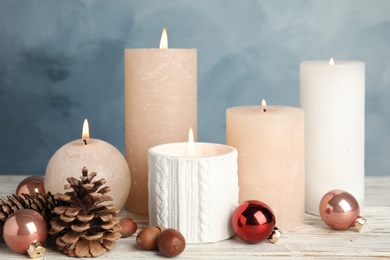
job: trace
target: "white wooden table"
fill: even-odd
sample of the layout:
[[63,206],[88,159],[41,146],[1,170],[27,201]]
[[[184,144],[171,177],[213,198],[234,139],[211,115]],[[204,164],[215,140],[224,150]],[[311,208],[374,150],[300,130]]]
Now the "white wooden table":
[[[306,214],[304,224],[292,231],[284,231],[280,240],[275,245],[266,241],[257,244],[247,244],[236,237],[220,242],[207,244],[188,244],[184,252],[176,258],[181,259],[244,259],[264,257],[276,259],[290,256],[298,258],[304,257],[309,258],[319,257],[331,259],[340,258],[379,258],[383,257],[390,258],[390,176],[382,177],[366,177],[366,205],[364,211],[360,214],[368,220],[361,232],[357,232],[352,229],[344,231],[336,231],[331,229],[323,223],[320,217]],[[136,234],[131,237],[119,239],[113,250],[97,258],[100,259],[159,259],[166,258],[157,251],[146,251],[139,249],[135,240]],[[10,195],[15,192],[16,187],[25,176],[0,175],[0,196]],[[1,238],[0,243],[0,259],[29,259],[27,255],[22,255],[12,252]],[[139,215],[122,210],[120,216],[133,218],[138,225],[138,231],[148,224],[148,217]],[[67,256],[48,247],[43,259],[72,259]]]

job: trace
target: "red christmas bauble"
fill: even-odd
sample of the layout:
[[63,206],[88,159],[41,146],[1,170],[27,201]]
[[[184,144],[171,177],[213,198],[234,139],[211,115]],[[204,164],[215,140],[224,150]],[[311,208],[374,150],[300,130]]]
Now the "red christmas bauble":
[[44,182],[44,178],[41,176],[31,176],[22,180],[19,184],[16,189],[16,195],[20,195],[24,193],[26,194],[45,193]]
[[45,242],[47,238],[48,234],[48,227],[46,222],[42,216],[37,212],[33,210],[29,209],[22,209],[15,212],[8,217],[4,223],[3,232],[4,239],[6,243],[14,252],[23,254],[27,253],[34,258],[42,255],[45,250],[41,244]]
[[359,232],[366,221],[363,217],[359,216],[360,212],[360,208],[358,203],[356,199],[349,193],[345,191],[339,189],[335,189],[328,192],[324,195],[320,202],[319,209],[320,215],[323,221],[330,227],[336,230],[345,230],[351,227],[355,228]]
[[233,211],[232,222],[233,230],[238,237],[246,242],[251,243],[257,243],[269,238],[273,231],[275,227],[275,217],[273,212],[270,207],[266,204],[260,201],[254,200],[249,200],[244,202],[236,208],[234,212]]

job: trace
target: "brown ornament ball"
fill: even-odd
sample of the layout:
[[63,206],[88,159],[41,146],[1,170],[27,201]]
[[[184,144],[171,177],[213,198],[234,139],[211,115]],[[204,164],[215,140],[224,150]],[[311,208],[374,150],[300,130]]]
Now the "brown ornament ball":
[[121,226],[121,228],[120,233],[122,238],[130,237],[131,236],[135,233],[137,229],[137,225],[132,218],[126,217],[128,218],[121,218],[119,223]]
[[150,226],[146,226],[148,227],[143,228],[137,235],[136,239],[137,243],[142,249],[151,250],[156,249],[158,248],[157,243],[157,239],[160,234],[162,229],[166,229],[162,227]]
[[16,189],[16,195],[21,196],[19,195],[26,194],[32,194],[39,193],[43,194],[45,193],[44,182],[44,178],[41,176],[31,176],[22,180],[19,184]]
[[169,257],[174,257],[180,255],[184,250],[186,246],[186,241],[183,235],[178,231],[174,229],[170,228],[165,230],[158,236],[157,243],[159,249],[162,254]]
[[328,192],[324,195],[320,202],[319,209],[320,215],[322,219],[327,225],[333,229],[338,230],[345,230],[352,227],[358,231],[360,231],[366,221],[366,219],[360,216],[360,208],[358,203],[356,199],[349,193],[345,191],[339,189],[335,189]]
[[39,213],[34,210],[30,209],[21,209],[11,214],[7,219],[4,224],[3,230],[4,234],[4,240],[10,249],[17,253],[23,254],[28,253],[30,257],[35,258],[41,256],[45,251],[41,244],[45,242],[48,236],[48,228],[47,224],[45,220]]

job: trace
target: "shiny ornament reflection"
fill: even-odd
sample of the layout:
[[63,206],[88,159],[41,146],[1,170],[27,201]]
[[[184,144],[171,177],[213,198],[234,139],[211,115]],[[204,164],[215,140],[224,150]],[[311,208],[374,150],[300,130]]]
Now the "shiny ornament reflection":
[[3,231],[4,239],[9,248],[11,248],[14,252],[22,254],[28,253],[30,257],[35,258],[43,255],[45,251],[41,244],[42,244],[46,241],[48,234],[48,227],[46,222],[42,216],[37,212],[33,210],[29,209],[22,209],[15,212],[8,217],[4,224]]
[[19,184],[16,189],[16,195],[21,196],[19,195],[26,194],[32,194],[39,193],[43,194],[45,193],[44,182],[44,178],[41,176],[31,176],[22,180]]
[[233,211],[232,222],[233,229],[235,233],[239,238],[248,243],[258,243],[268,238],[269,241],[273,243],[277,242],[278,238],[280,237],[281,233],[275,226],[276,219],[273,212],[270,207],[266,204],[260,201],[254,200],[249,200],[244,202],[236,208],[234,212]]
[[339,189],[335,189],[330,191],[324,195],[320,202],[319,209],[321,218],[327,225],[333,229],[338,230],[345,230],[352,227],[358,231],[360,231],[366,221],[366,219],[360,216],[360,208],[358,203],[356,199],[349,193],[345,191]]

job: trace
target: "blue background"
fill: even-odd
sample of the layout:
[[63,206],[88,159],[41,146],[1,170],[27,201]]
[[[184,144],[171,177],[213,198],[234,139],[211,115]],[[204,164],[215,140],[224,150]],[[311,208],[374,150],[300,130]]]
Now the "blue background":
[[0,0],[0,174],[44,174],[47,163],[54,152],[65,143],[80,138],[83,119],[88,117],[92,137],[105,140],[124,152],[124,91],[123,60],[124,48],[157,48],[163,26],[168,29],[170,48],[198,48],[198,119],[199,141],[225,143],[225,110],[231,106],[259,104],[264,97],[270,105],[299,106],[299,65],[301,61],[318,59],[327,60],[332,56],[336,59],[359,60],[366,62],[366,175],[390,175],[389,149],[390,145],[390,50],[390,0],[343,0],[309,1],[298,0],[248,1],[223,0],[171,1],[70,0],[64,1],[34,0]]

